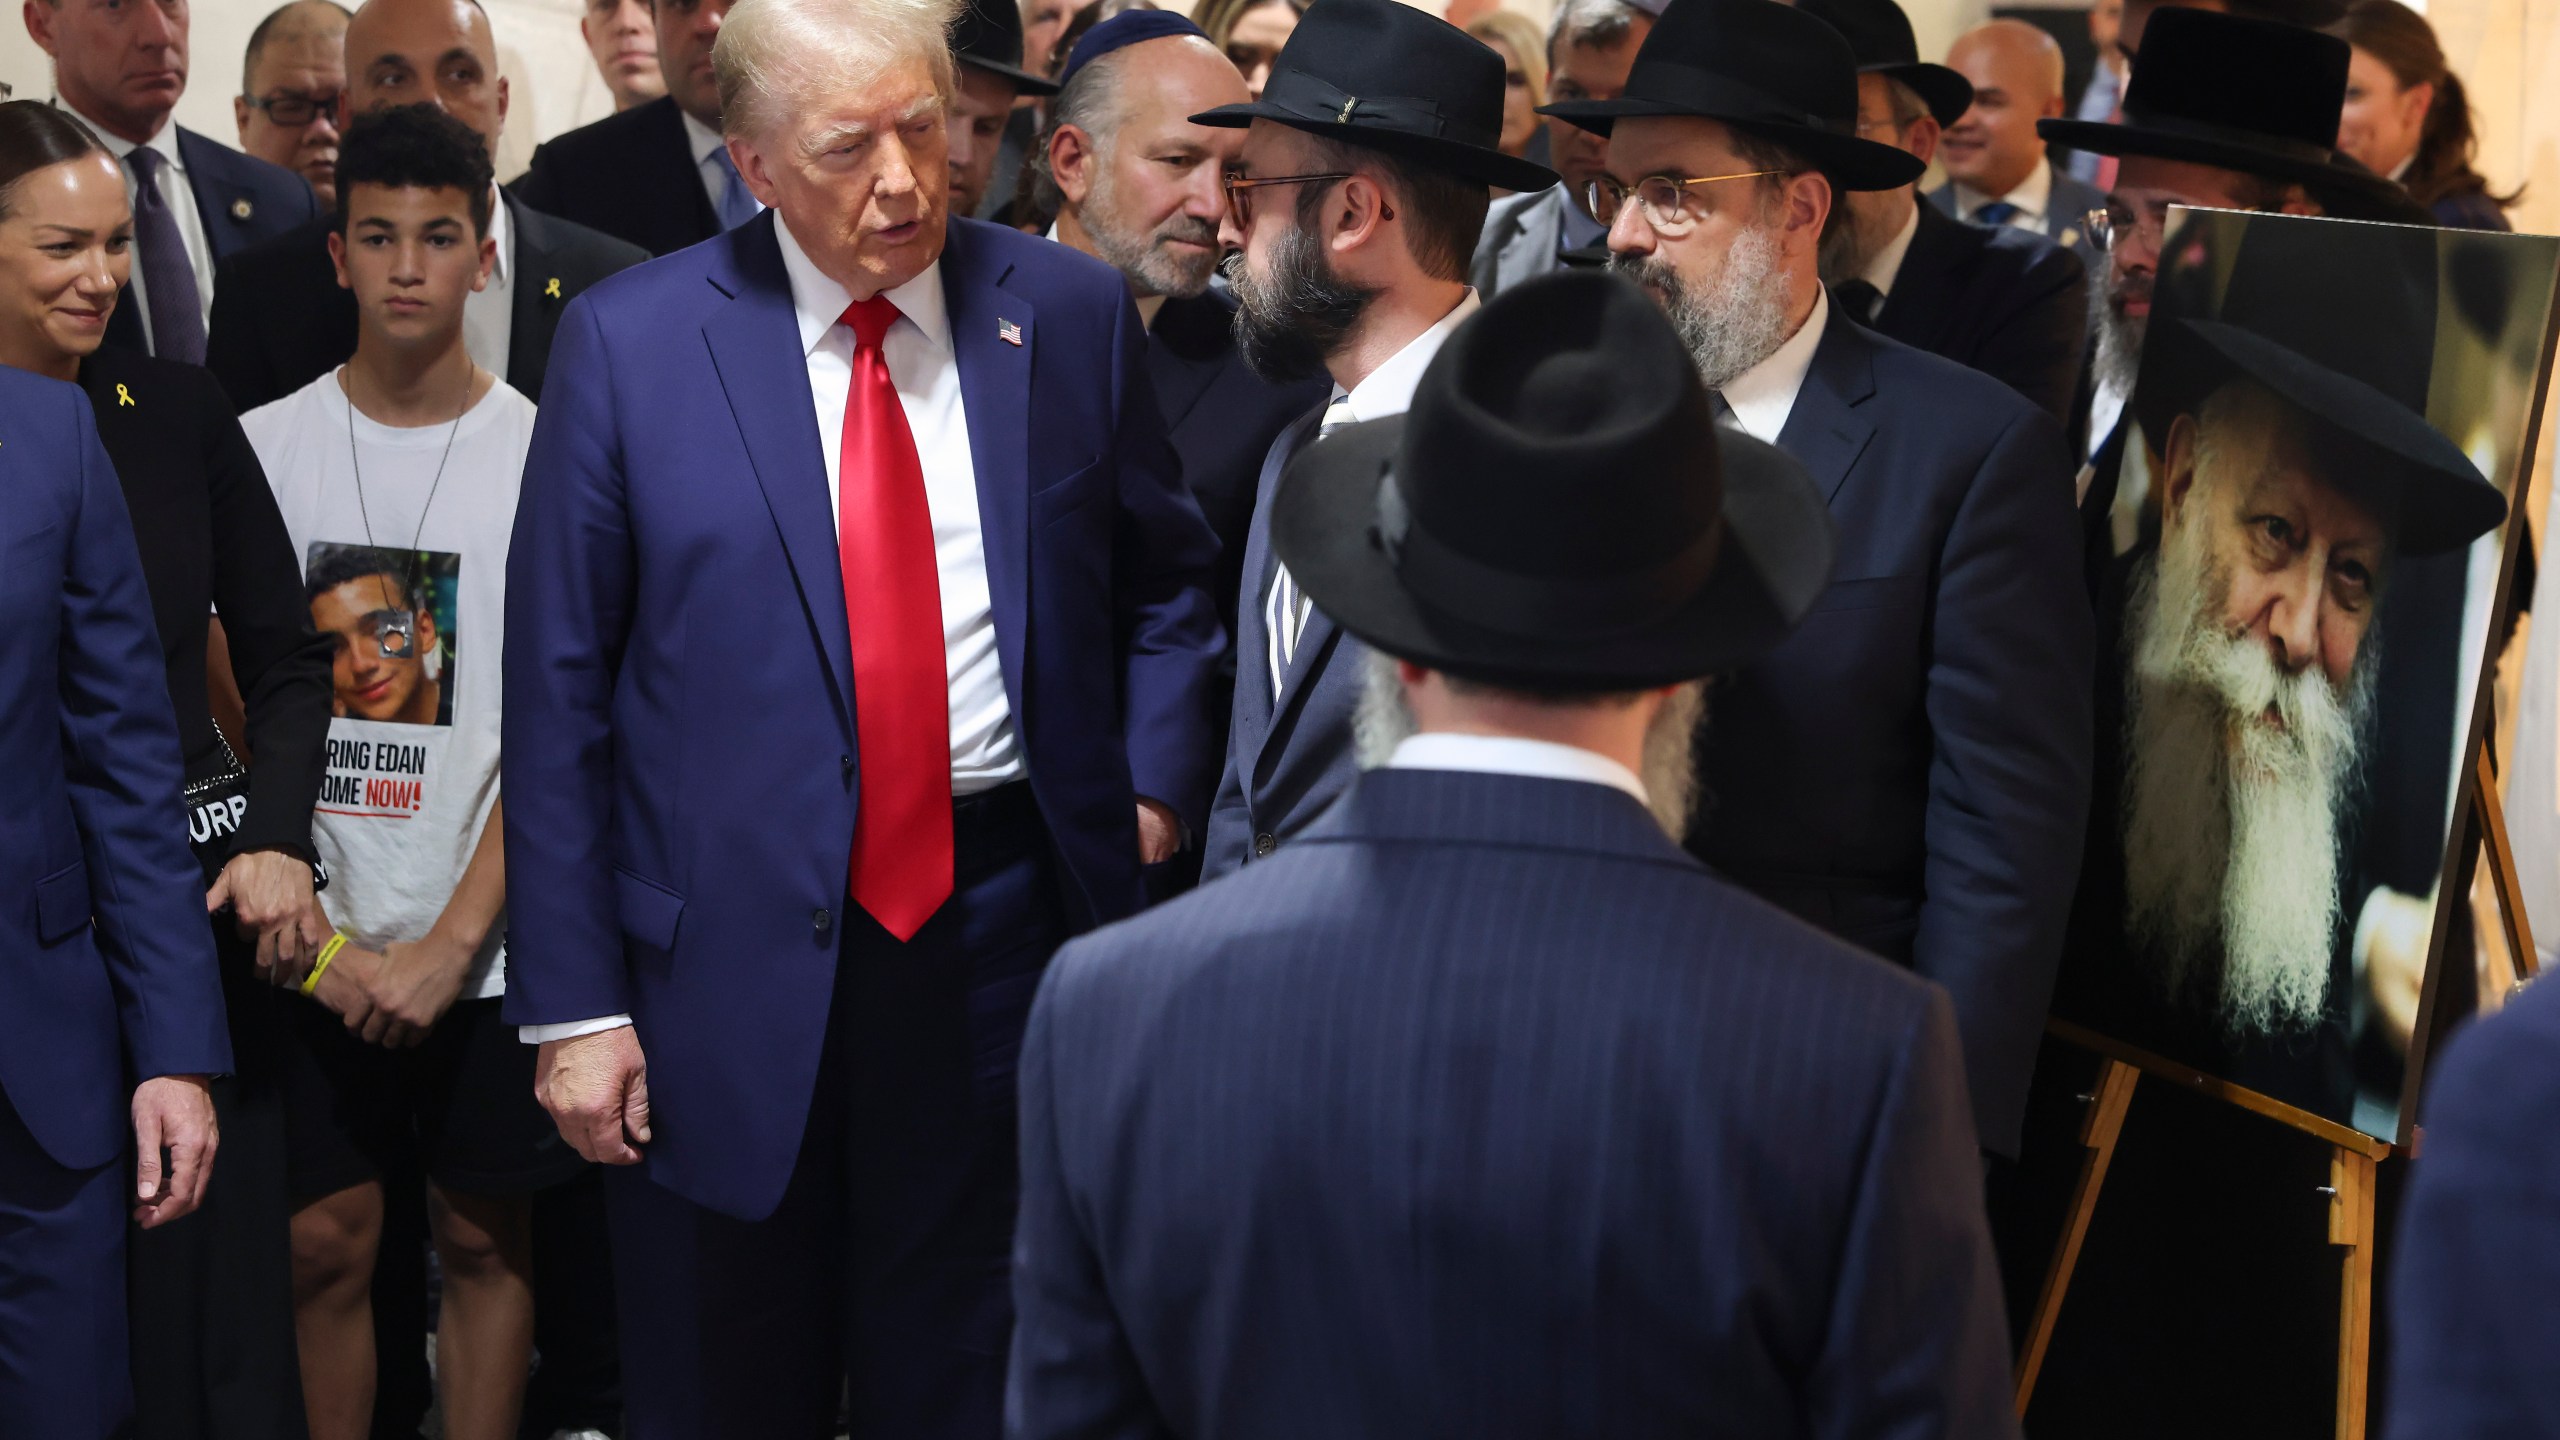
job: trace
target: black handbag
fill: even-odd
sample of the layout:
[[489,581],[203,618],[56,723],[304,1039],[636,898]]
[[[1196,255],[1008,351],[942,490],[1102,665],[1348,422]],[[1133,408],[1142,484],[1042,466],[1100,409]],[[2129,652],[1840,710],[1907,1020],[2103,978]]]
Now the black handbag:
[[240,826],[248,807],[249,774],[217,727],[218,762],[210,773],[187,781],[182,789],[190,843],[199,861],[208,887],[238,850]]

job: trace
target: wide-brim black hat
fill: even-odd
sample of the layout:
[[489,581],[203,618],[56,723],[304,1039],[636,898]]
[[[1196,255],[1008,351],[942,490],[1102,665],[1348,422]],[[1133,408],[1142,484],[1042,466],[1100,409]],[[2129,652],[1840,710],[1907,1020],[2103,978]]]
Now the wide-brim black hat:
[[1708,396],[1669,322],[1639,289],[1605,272],[1563,270],[1505,290],[1452,336],[1425,372],[1406,415],[1349,427],[1307,449],[1286,470],[1272,508],[1273,548],[1317,607],[1378,651],[1450,674],[1530,690],[1627,691],[1679,683],[1746,664],[1785,638],[1829,583],[1835,537],[1824,496],[1801,465],[1773,447],[1715,425]]
[[2051,118],[2037,122],[2040,137],[2080,152],[2196,163],[2306,186],[2332,216],[2425,222],[2402,188],[2335,151],[2352,47],[2337,37],[2285,23],[2174,6],[2151,15],[2124,93],[2122,123]]
[[2459,447],[2426,419],[2437,331],[2438,237],[2436,230],[2306,217],[2252,216],[2246,223],[2218,317],[2205,320],[2156,311],[2131,404],[2155,448],[2165,445],[2170,425],[2236,377],[2251,379],[2307,415],[2359,457],[2354,473],[2341,482],[2394,493],[2400,551],[2419,555],[2458,548],[2498,525],[2507,516],[2507,500]]
[[1332,140],[1382,151],[1499,189],[1533,192],[1559,183],[1553,170],[1501,152],[1498,144],[1507,71],[1498,55],[1462,30],[1398,0],[1314,0],[1276,58],[1258,101],[1218,107],[1189,117],[1193,124],[1240,129],[1260,118]]
[[1058,94],[1059,84],[1024,68],[1024,27],[1018,8],[1009,0],[969,0],[953,24],[951,47],[956,61],[1004,78],[1014,84],[1019,94],[1046,97]]
[[1962,74],[1944,65],[1921,61],[1908,16],[1894,0],[1796,0],[1797,7],[1828,23],[1848,41],[1860,73],[1877,75],[1910,86],[1941,126],[1950,126],[1972,107],[1973,85]]
[[1615,100],[1559,102],[1539,111],[1605,137],[1618,119],[1636,117],[1698,117],[1725,122],[1790,148],[1846,190],[1888,190],[1915,182],[1927,167],[1915,155],[1858,135],[1857,63],[1846,39],[1814,15],[1770,0],[1671,0],[1638,51],[1626,85]]

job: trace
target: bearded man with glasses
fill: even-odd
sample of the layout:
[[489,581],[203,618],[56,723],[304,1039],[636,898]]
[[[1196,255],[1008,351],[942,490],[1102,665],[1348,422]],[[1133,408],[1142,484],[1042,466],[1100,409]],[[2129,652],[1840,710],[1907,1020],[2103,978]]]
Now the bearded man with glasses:
[[1922,171],[1916,156],[1859,135],[1857,64],[1847,41],[1815,16],[1761,0],[1672,0],[1640,52],[1620,99],[1549,106],[1546,112],[1610,136],[1606,174],[1590,198],[1608,224],[1613,267],[1641,283],[1670,314],[1727,422],[1803,462],[1827,499],[1840,544],[1832,584],[1792,639],[1718,683],[1699,760],[1714,805],[1688,827],[1687,847],[1722,873],[1815,924],[1939,982],[1953,998],[1980,1145],[2013,1156],[2077,871],[2089,795],[2092,626],[2082,595],[2066,451],[2058,422],[2002,382],[1842,320],[1818,278],[1817,249],[1838,218],[1841,192],[1908,186]]
[[1402,415],[1430,359],[1479,302],[1466,277],[1494,188],[1528,192],[1557,184],[1554,173],[1497,149],[1506,75],[1499,56],[1457,28],[1395,0],[1316,0],[1283,49],[1258,100],[1194,114],[1193,123],[1248,132],[1224,184],[1227,208],[1219,236],[1237,298],[1236,345],[1249,367],[1274,384],[1330,376],[1332,398],[1274,440],[1260,475],[1237,601],[1236,679],[1226,762],[1206,841],[1204,880],[1272,853],[1347,789],[1355,772],[1353,722],[1363,685],[1363,648],[1311,604],[1269,547],[1269,513],[1284,465],[1297,450],[1344,424]]

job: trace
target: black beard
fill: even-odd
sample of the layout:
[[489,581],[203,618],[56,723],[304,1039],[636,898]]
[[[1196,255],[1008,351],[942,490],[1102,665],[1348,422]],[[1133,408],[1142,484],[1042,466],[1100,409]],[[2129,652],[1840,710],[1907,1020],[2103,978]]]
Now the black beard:
[[1315,239],[1303,228],[1294,228],[1274,246],[1271,280],[1266,284],[1253,278],[1240,251],[1226,259],[1222,267],[1239,301],[1233,329],[1238,348],[1249,369],[1268,382],[1286,384],[1312,378],[1324,372],[1327,359],[1357,325],[1379,292],[1347,285],[1327,272]]

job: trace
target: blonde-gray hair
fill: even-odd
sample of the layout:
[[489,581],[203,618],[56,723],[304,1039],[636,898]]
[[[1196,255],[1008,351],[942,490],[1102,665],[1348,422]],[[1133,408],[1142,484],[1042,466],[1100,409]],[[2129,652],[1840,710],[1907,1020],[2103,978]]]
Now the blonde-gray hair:
[[733,137],[767,133],[819,89],[859,89],[900,63],[920,59],[929,66],[939,93],[947,100],[956,87],[948,35],[962,8],[962,0],[738,0],[724,21],[712,53],[724,132]]

